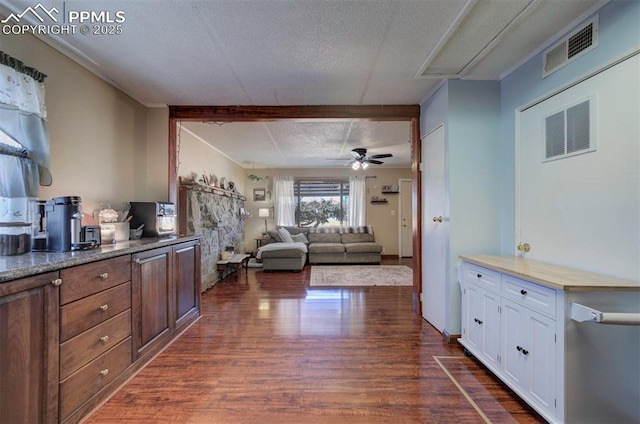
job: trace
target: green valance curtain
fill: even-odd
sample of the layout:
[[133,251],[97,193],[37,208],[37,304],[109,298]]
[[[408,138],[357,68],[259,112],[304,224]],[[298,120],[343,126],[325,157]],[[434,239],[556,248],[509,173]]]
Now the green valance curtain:
[[49,169],[50,148],[44,96],[44,80],[47,76],[34,68],[24,66],[22,62],[0,51],[0,130],[21,147],[17,147],[0,141],[0,197],[14,198],[23,197],[37,197],[40,185],[51,185],[52,179]]

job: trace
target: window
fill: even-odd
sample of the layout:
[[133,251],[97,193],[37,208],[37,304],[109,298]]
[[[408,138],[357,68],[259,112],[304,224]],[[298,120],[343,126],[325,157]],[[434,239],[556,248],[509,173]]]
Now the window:
[[347,225],[348,210],[349,204],[349,180],[331,180],[327,181],[309,180],[294,180],[295,213],[296,225],[300,227],[335,226],[343,226]]

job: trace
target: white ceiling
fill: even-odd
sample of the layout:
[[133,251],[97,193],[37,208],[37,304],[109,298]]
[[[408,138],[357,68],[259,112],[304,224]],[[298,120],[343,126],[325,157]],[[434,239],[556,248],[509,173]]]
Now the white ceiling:
[[[141,0],[46,0],[46,8],[56,7],[58,21],[62,23],[70,11],[109,12],[112,18],[121,10],[125,17],[120,35],[82,35],[77,27],[76,33],[42,38],[47,42],[147,106],[172,105],[355,105],[420,104],[437,88],[443,77],[474,79],[499,79],[550,41],[554,36],[606,2],[602,0],[239,0],[196,1]],[[407,137],[408,125],[372,123],[303,123],[236,124],[216,125],[191,123],[184,126],[240,164],[259,163],[254,146],[269,146],[268,155],[262,155],[265,166],[286,167],[295,166],[288,151],[305,158],[303,164],[327,164],[326,157],[344,156],[353,147],[366,147],[374,153],[393,153],[401,159],[384,161],[394,167],[408,162],[408,148],[395,154]],[[38,2],[33,0],[0,0],[0,11],[4,16],[21,13]],[[20,17],[21,22],[40,23],[32,13]]]

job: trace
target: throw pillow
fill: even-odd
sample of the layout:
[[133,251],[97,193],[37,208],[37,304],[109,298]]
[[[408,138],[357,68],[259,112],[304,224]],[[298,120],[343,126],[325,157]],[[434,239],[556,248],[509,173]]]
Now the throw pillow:
[[278,230],[269,230],[268,232],[269,236],[275,240],[277,242],[283,242],[282,238]]
[[301,242],[306,244],[310,243],[309,242],[305,234],[301,233],[297,234],[292,234],[291,237],[292,238],[294,242]]
[[278,231],[283,242],[289,243],[293,243],[294,242],[292,238],[290,233],[284,228],[280,228]]

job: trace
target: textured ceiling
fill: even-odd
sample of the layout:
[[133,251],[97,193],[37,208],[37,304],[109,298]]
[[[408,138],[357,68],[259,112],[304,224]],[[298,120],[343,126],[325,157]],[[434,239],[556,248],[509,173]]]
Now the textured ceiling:
[[[371,105],[422,103],[439,85],[443,76],[472,79],[498,79],[578,18],[604,4],[605,0],[237,0],[50,0],[43,2],[48,10],[57,7],[59,21],[64,23],[71,11],[121,12],[126,16],[120,35],[67,34],[42,38],[48,43],[147,106],[172,105]],[[326,124],[326,129],[304,124],[279,126],[275,124],[254,125],[253,137],[271,143],[273,166],[290,166],[286,153],[290,149],[320,164],[325,156],[347,154],[350,147],[381,148],[365,137],[358,139],[351,133],[383,131],[376,139],[389,148],[406,137],[406,128],[396,125],[397,134],[391,134],[375,125],[365,131],[366,123]],[[209,127],[189,124],[189,129],[240,164],[257,162],[251,147],[242,144],[245,131],[237,124],[219,128],[227,138],[221,137]],[[37,0],[0,0],[0,14],[20,14]],[[29,13],[19,18],[21,23],[40,24],[34,15]]]

